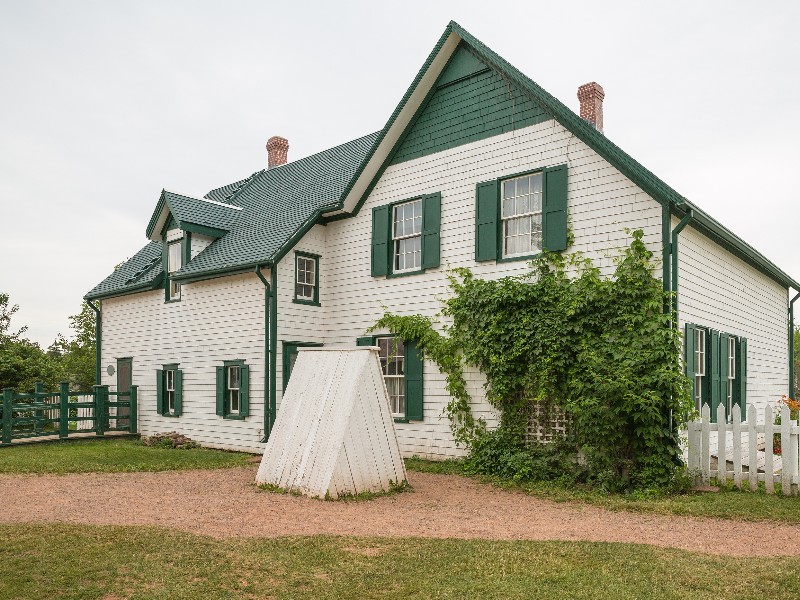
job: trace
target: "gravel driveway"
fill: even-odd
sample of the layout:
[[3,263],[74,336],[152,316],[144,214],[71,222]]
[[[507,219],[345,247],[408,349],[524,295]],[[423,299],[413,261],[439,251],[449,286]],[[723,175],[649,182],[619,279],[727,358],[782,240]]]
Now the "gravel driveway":
[[548,540],[580,540],[641,543],[710,553],[745,556],[800,555],[800,526],[614,512],[591,506],[557,503],[499,489],[463,477],[413,472],[407,474],[414,491],[367,501],[331,502],[259,491],[253,484],[256,466],[245,468],[155,473],[48,475],[0,475],[2,498],[1,522],[59,522],[101,525],[146,525],[168,527],[221,538],[329,534],[333,535]]

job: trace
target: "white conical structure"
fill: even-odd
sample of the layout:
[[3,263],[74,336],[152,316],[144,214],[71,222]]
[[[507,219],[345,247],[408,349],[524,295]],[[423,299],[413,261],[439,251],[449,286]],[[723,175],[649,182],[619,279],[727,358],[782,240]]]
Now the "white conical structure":
[[406,471],[400,452],[376,346],[354,348],[314,348],[300,349],[256,477],[256,483],[273,485],[314,497],[336,497],[368,491],[374,492],[390,490],[391,484],[406,482]]

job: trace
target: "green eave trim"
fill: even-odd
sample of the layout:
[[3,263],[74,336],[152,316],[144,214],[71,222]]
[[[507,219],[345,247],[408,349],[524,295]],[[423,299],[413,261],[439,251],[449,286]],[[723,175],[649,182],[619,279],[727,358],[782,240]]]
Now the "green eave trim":
[[157,223],[161,214],[162,210],[166,203],[165,196],[165,192],[163,189],[160,196],[155,209],[151,217],[146,230],[146,237],[150,239],[154,232]]
[[177,227],[184,231],[204,235],[211,237],[220,238],[224,236],[229,230],[210,227],[192,223],[185,221],[177,221]]
[[673,207],[671,213],[682,219],[690,209],[694,212],[694,217],[689,226],[694,228],[707,237],[760,272],[768,276],[785,287],[800,290],[800,284],[780,269],[759,252],[690,202],[686,202],[683,207]]
[[163,271],[151,282],[145,285],[124,289],[103,294],[87,295],[82,298],[86,300],[101,300],[109,298],[135,294],[145,291],[149,291],[160,288],[162,286],[163,278]]

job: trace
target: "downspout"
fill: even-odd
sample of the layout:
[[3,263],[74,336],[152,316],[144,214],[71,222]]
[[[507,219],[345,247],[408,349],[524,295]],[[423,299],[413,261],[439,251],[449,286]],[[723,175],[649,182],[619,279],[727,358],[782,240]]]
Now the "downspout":
[[[679,273],[678,268],[678,237],[681,232],[694,218],[693,212],[690,208],[683,218],[672,231],[670,248],[672,260],[671,261],[671,277],[672,281],[671,285],[672,297],[672,310],[675,328],[679,328],[678,311],[679,306],[678,301],[678,277]],[[682,205],[678,208],[686,207]]]
[[789,396],[792,398],[796,398],[795,382],[795,363],[794,358],[795,352],[794,337],[794,303],[800,296],[800,292],[798,292],[792,299],[789,304]]
[[102,328],[102,318],[100,306],[95,306],[90,299],[86,299],[87,304],[96,314],[95,340],[96,350],[96,362],[95,385],[101,385],[101,350]]
[[271,297],[270,342],[270,433],[275,422],[277,410],[277,326],[278,322],[277,303],[278,265],[274,263],[271,268],[271,288],[272,292]]
[[265,334],[264,347],[264,408],[263,437],[262,442],[266,442],[269,436],[272,421],[271,416],[271,408],[272,404],[271,397],[270,385],[272,378],[270,375],[271,371],[270,332],[271,321],[270,317],[271,313],[271,307],[272,289],[270,284],[262,274],[261,269],[269,266],[269,262],[263,265],[257,265],[255,269],[255,273],[265,286],[264,312],[265,319],[264,334]]
[[665,294],[663,308],[664,314],[669,313],[671,304],[667,295],[670,291],[671,253],[670,238],[671,214],[668,203],[662,206],[662,278],[663,290]]

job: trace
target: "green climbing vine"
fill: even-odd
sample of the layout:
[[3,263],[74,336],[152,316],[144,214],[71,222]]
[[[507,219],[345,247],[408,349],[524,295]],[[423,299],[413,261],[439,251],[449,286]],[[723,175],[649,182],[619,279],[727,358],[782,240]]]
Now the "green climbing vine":
[[[418,316],[400,316],[387,313],[373,325],[415,342],[425,358],[435,362],[446,377],[446,385],[452,399],[445,409],[457,442],[487,456],[514,456],[516,461],[532,452],[524,437],[534,403],[563,411],[569,419],[566,436],[556,445],[573,457],[567,469],[576,477],[614,489],[668,485],[680,461],[676,430],[692,410],[689,388],[680,360],[680,334],[670,326],[670,315],[663,313],[665,297],[660,280],[655,278],[653,256],[642,241],[642,231],[634,231],[630,245],[618,259],[614,275],[605,279],[592,263],[578,253],[567,255],[547,253],[531,262],[530,273],[494,280],[479,279],[467,268],[454,269],[449,275],[450,295],[443,302],[441,320]],[[490,432],[470,411],[471,400],[464,372],[470,366],[484,373],[486,397],[501,415],[499,430]]]

